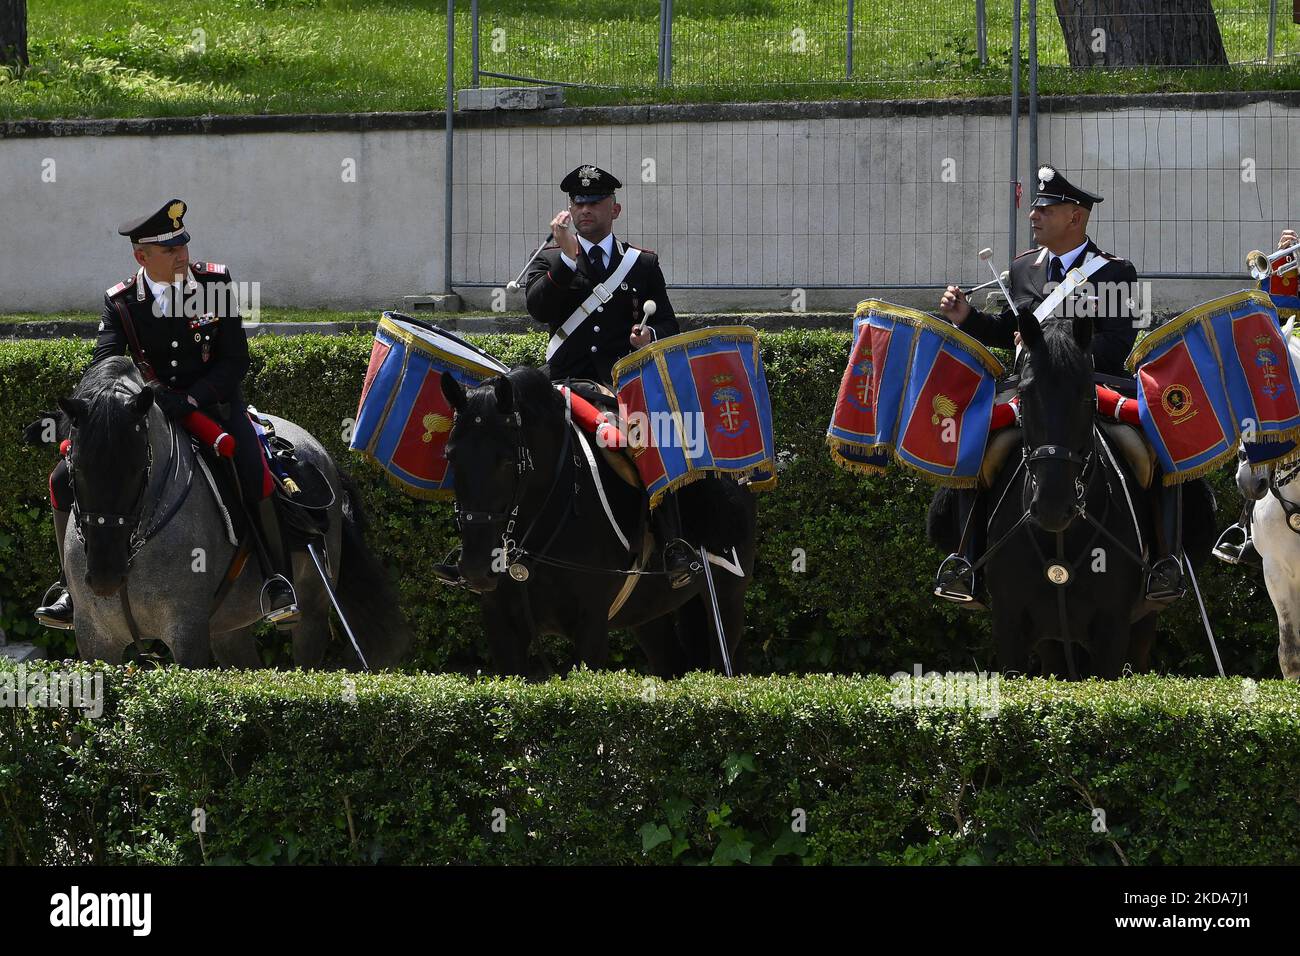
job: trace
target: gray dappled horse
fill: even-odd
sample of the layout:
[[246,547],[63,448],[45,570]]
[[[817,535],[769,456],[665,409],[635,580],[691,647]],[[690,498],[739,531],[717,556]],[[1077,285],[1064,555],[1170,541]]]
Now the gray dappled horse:
[[[114,357],[96,364],[86,374],[72,398],[59,401],[72,426],[69,466],[75,500],[64,540],[65,579],[74,602],[74,625],[79,653],[84,659],[120,663],[133,640],[131,618],[142,637],[161,640],[181,666],[203,667],[214,657],[220,665],[251,668],[262,666],[252,628],[264,617],[260,604],[262,584],[255,559],[246,553],[241,571],[220,597],[221,582],[234,570],[237,533],[248,523],[221,505],[186,431],[163,414],[129,357]],[[364,544],[359,501],[352,485],[313,436],[289,421],[270,416],[276,433],[294,444],[298,458],[318,468],[333,492],[324,544],[329,572],[344,610],[372,669],[396,664],[409,645],[410,633],[395,605],[383,570]],[[301,620],[291,628],[294,663],[305,668],[323,664],[331,634],[328,596],[308,554],[299,551],[292,556]]]

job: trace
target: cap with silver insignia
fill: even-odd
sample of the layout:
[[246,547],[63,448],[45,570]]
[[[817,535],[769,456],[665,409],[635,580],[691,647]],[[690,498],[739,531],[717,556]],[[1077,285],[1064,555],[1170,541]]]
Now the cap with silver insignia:
[[561,190],[570,195],[571,200],[578,203],[595,202],[613,194],[615,190],[622,187],[622,183],[610,173],[591,164],[584,164],[567,174],[560,183]]
[[171,199],[157,211],[139,219],[130,221],[118,228],[119,234],[130,238],[133,243],[175,246],[186,244],[190,241],[190,237],[183,223],[183,217],[187,209],[187,204],[178,199]]
[[1032,206],[1047,206],[1065,202],[1070,202],[1090,210],[1094,204],[1104,201],[1102,197],[1072,184],[1057,170],[1048,164],[1038,169],[1038,193]]

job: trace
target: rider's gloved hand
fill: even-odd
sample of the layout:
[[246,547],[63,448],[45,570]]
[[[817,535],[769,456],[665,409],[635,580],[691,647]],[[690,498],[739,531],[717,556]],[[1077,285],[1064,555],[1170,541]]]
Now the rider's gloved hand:
[[155,402],[158,406],[169,419],[176,420],[182,419],[197,408],[197,403],[186,393],[171,390],[160,386],[154,385]]

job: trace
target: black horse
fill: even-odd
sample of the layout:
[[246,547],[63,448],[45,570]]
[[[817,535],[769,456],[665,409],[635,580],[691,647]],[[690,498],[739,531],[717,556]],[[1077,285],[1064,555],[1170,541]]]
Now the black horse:
[[[590,437],[567,422],[565,401],[544,371],[522,365],[468,392],[449,375],[442,376],[443,392],[456,414],[445,454],[453,466],[461,546],[456,572],[469,588],[478,592],[493,663],[502,673],[523,674],[528,670],[529,648],[538,635],[553,634],[573,639],[578,660],[595,669],[608,663],[610,628],[632,627],[655,675],[670,677],[707,665],[720,670],[722,662],[704,575],[697,575],[689,586],[673,590],[663,572],[661,548],[645,548],[648,520],[645,493],[620,479]],[[711,567],[729,652],[733,661],[744,627],[744,597],[754,564],[756,509],[751,493],[733,481],[708,477],[678,491],[686,538],[738,566],[739,576],[719,566]],[[643,555],[642,572],[613,615],[636,559]]]
[[[988,492],[987,583],[999,664],[1004,671],[1027,673],[1036,657],[1043,674],[1116,678],[1126,670],[1147,671],[1155,637],[1156,607],[1145,600],[1144,582],[1155,547],[1157,490],[1143,491],[1122,452],[1097,425],[1093,368],[1088,352],[1092,329],[1091,317],[1040,324],[1032,316],[1020,315],[1019,328],[1026,356],[1019,382],[1024,453],[1010,455]],[[1192,483],[1183,511],[1197,516],[1184,543],[1195,564],[1208,555],[1209,542],[1198,525],[1212,526],[1212,500],[1204,483]],[[949,494],[941,492],[932,504],[928,531],[933,542],[953,553],[959,537]]]

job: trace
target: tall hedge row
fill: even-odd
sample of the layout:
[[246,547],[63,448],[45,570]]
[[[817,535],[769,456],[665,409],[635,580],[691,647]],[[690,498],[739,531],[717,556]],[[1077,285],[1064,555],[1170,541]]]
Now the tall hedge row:
[[[750,672],[893,672],[920,663],[927,669],[979,669],[993,664],[986,618],[945,607],[929,593],[939,554],[924,538],[924,516],[931,488],[899,471],[884,477],[861,477],[833,466],[823,437],[849,348],[848,331],[800,331],[763,334],[763,352],[774,408],[777,445],[789,454],[777,488],[760,496],[760,566],[749,596],[749,625],[742,660]],[[408,616],[420,638],[412,664],[425,669],[473,671],[486,665],[486,647],[470,597],[436,586],[429,568],[454,546],[450,506],[407,498],[345,446],[344,422],[353,415],[371,343],[368,335],[256,338],[246,391],[251,403],[307,426],[360,481],[372,522],[371,543],[394,570]],[[88,343],[68,340],[0,343],[0,489],[0,622],[16,637],[37,631],[28,613],[56,572],[45,477],[53,462],[51,449],[22,446],[18,430],[74,387],[90,353]],[[1206,571],[1201,582],[1228,673],[1276,677],[1276,622],[1259,573],[1220,565]],[[1166,616],[1155,658],[1160,670],[1193,677],[1215,672],[1209,648],[1190,597]],[[541,334],[470,337],[506,362],[540,362],[545,341]],[[1215,476],[1221,528],[1232,521],[1241,505],[1228,471]],[[615,640],[614,665],[640,666],[640,652],[621,634]],[[572,653],[566,643],[553,640],[540,650],[563,670]],[[73,652],[69,637],[46,632],[39,637],[56,655]]]
[[[1001,681],[992,707],[931,706],[944,698],[901,692],[882,677],[804,676],[725,678],[697,674],[667,684],[625,672],[575,675],[538,684],[436,675],[144,670],[107,668],[102,716],[94,719],[55,709],[0,707],[0,860],[12,863],[901,863],[1300,864],[1300,810],[1294,771],[1300,759],[1300,686],[1279,681],[1143,678],[1072,684],[1022,679]],[[0,685],[35,686],[34,672],[0,662]]]

